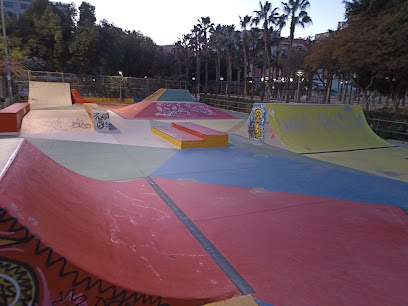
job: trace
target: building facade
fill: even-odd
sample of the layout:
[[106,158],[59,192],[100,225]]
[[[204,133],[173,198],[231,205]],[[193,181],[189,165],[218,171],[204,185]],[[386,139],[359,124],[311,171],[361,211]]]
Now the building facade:
[[27,7],[31,5],[32,1],[33,0],[6,0],[8,1],[4,1],[4,9],[5,13],[10,12],[14,14],[19,15],[23,13]]

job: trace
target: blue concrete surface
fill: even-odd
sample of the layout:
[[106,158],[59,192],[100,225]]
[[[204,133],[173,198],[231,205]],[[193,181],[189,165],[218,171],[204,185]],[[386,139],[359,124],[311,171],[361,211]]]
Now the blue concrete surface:
[[408,183],[368,174],[334,168],[329,164],[323,164],[310,163],[287,159],[280,157],[269,156],[241,150],[231,146],[226,148],[188,149],[181,150],[172,156],[151,174],[152,177],[160,177],[242,187],[263,189],[267,190],[326,197],[338,199],[358,201],[381,204],[408,207]]
[[262,301],[257,299],[255,299],[255,300],[259,306],[273,306],[273,305]]

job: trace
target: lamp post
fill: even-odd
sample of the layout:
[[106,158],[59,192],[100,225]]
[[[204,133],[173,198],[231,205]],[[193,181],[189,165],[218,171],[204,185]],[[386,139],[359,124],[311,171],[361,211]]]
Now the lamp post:
[[222,87],[223,89],[222,83],[224,79],[223,77],[220,77],[220,91],[222,96]]
[[192,77],[193,86],[194,90],[194,95],[196,99],[197,96],[197,91],[195,87],[195,82],[196,78],[194,77]]
[[122,91],[122,83],[123,73],[122,71],[118,71],[118,73],[120,77],[120,102],[123,102]]
[[6,71],[8,84],[9,98],[10,104],[13,104],[13,96],[11,80],[11,76],[8,58],[8,50],[7,45],[6,32],[4,14],[4,5],[3,0],[1,0],[1,10],[2,26],[2,30],[4,42],[5,59]]
[[296,71],[296,75],[298,76],[298,82],[297,97],[296,102],[299,103],[300,101],[300,78],[303,76],[304,72],[304,71],[299,69],[299,70]]

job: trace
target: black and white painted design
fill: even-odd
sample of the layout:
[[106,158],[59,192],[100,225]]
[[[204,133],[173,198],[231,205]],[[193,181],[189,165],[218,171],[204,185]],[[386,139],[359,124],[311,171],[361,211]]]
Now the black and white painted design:
[[93,122],[94,128],[96,131],[103,132],[109,132],[109,113],[105,112],[107,113],[93,113]]

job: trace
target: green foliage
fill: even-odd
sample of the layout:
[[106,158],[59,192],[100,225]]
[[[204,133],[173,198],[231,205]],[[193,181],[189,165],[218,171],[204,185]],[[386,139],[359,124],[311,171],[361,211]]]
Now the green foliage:
[[79,8],[80,16],[78,23],[79,26],[90,26],[94,25],[96,21],[95,12],[95,6],[93,6],[86,2],[82,2],[82,3]]
[[[14,15],[7,14],[6,18],[9,53],[11,61],[21,61],[28,69],[37,70],[62,71],[83,74],[104,74],[117,75],[117,71],[121,70],[127,75],[138,77],[171,77],[174,73],[174,54],[164,54],[158,46],[148,37],[137,31],[124,31],[105,20],[96,25],[95,7],[83,1],[78,10],[74,4],[63,5],[58,8],[47,0],[34,0],[31,4],[19,18]],[[0,58],[5,57],[2,52]]]

